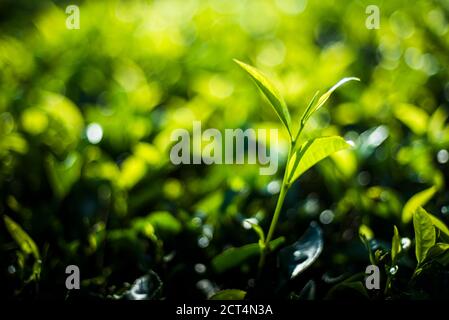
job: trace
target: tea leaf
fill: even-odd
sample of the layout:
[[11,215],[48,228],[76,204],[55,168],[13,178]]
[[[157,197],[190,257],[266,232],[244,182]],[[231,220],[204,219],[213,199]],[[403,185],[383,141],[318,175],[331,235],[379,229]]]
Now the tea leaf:
[[[250,258],[254,257],[260,254],[260,248],[258,243],[251,243],[253,244],[248,244],[241,247],[235,247],[227,249],[215,257],[214,257],[212,261],[212,265],[216,272],[219,273],[225,272],[225,271],[234,267],[238,266]],[[285,241],[285,238],[280,237],[276,239],[271,241],[269,245],[271,250],[275,249]]]
[[216,293],[209,299],[211,300],[242,300],[245,298],[246,292],[242,290],[234,289],[226,289],[228,290],[223,290]]
[[413,220],[415,235],[415,245],[416,257],[419,265],[423,262],[427,254],[431,247],[435,244],[436,240],[436,233],[431,219],[425,210],[421,206],[413,213]]
[[445,243],[436,243],[428,252],[425,263],[426,262],[431,262],[436,261],[441,264],[445,266],[449,265],[449,244]]
[[328,90],[328,91],[321,96],[316,104],[314,102],[318,93],[318,91],[307,108],[302,117],[301,120],[302,125],[306,125],[305,124],[308,120],[317,110],[323,106],[330,97],[334,91],[346,83],[350,81],[360,81],[360,79],[355,77],[348,77],[342,79]]
[[418,207],[422,207],[423,206],[433,197],[437,190],[438,189],[434,186],[431,187],[420,192],[412,196],[406,203],[403,208],[402,215],[402,220],[404,223],[408,223],[412,218],[413,214],[416,210]]
[[394,226],[394,234],[392,240],[392,244],[391,255],[392,265],[395,265],[396,263],[397,258],[402,248],[401,245],[401,241],[398,230],[396,226]]
[[5,215],[4,217],[4,221],[8,231],[13,239],[14,239],[24,253],[33,255],[35,259],[40,259],[39,251],[35,243],[32,239],[16,222],[12,220],[9,216]]
[[301,176],[307,170],[317,163],[335,152],[351,147],[344,139],[338,136],[332,136],[330,137],[322,137],[313,139],[306,142],[294,152],[287,166],[288,174],[288,183],[291,184]]
[[408,127],[416,134],[419,135],[424,134],[427,130],[429,118],[428,114],[422,109],[413,105],[403,103],[398,105],[394,109],[394,113],[396,117]]
[[292,138],[291,129],[291,120],[289,112],[284,100],[272,83],[257,69],[234,58],[234,60],[237,64],[250,75],[264,95],[269,101],[272,106],[280,119],[287,129],[289,134],[290,138]]
[[168,235],[178,234],[181,231],[182,227],[181,223],[170,213],[166,211],[157,211],[149,214],[148,216],[144,217],[135,218],[132,223],[137,229],[144,230],[148,224],[152,225],[156,231],[156,232],[161,233]]
[[363,237],[364,238],[369,241],[370,240],[374,238],[374,234],[372,230],[367,226],[363,224],[359,226],[359,236]]
[[449,228],[439,219],[433,215],[429,213],[428,214],[434,226],[446,235],[449,236]]
[[312,99],[311,99],[300,120],[300,127],[298,131],[298,133],[295,140],[297,140],[299,136],[301,131],[305,125],[308,119],[308,115],[315,104],[317,98],[319,93],[319,91],[317,91],[314,95]]
[[312,223],[300,239],[291,245],[281,250],[279,254],[279,260],[281,269],[286,273],[289,279],[293,279],[308,268],[318,257],[322,251],[323,247],[323,242],[322,231],[317,223]]
[[32,238],[14,221],[8,216],[4,214],[4,221],[7,229],[11,236],[19,246],[24,254],[28,255],[32,255],[34,257],[34,261],[32,269],[32,275],[24,282],[27,282],[38,279],[40,275],[41,271],[41,262],[39,250]]
[[445,124],[447,119],[449,115],[446,112],[443,106],[440,106],[431,116],[429,119],[427,129],[427,135],[430,141],[431,141],[436,144],[440,143],[444,136]]
[[162,282],[157,274],[151,270],[150,270],[148,274],[139,278],[135,281],[130,289],[124,294],[123,298],[127,300],[152,300],[156,299],[162,288]]

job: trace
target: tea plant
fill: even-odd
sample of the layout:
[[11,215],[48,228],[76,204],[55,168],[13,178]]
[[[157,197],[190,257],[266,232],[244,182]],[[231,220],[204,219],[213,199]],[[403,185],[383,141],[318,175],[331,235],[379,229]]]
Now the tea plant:
[[[441,268],[446,268],[449,264],[449,228],[437,217],[429,213],[419,205],[417,208],[413,209],[412,216],[415,239],[415,253],[416,263],[414,269],[411,265],[406,253],[411,247],[411,240],[407,238],[401,238],[397,227],[393,226],[393,235],[390,249],[386,248],[378,244],[371,232],[366,232],[364,225],[359,232],[362,240],[369,252],[370,260],[373,265],[379,266],[382,271],[382,277],[385,279],[383,288],[377,292],[377,298],[392,298],[390,297],[403,298],[407,297],[418,298],[423,296],[419,288],[431,273],[437,274],[441,272]],[[411,199],[416,201],[416,196]],[[357,281],[352,283],[353,287]],[[420,286],[416,285],[421,282]]]
[[[442,224],[449,227],[449,76],[448,8],[444,1],[420,0],[413,5],[395,0],[379,7],[381,30],[365,29],[365,4],[354,0],[339,6],[334,0],[306,1],[151,1],[80,1],[81,29],[67,29],[66,4],[62,1],[0,1],[2,10],[0,52],[0,295],[8,300],[87,299],[157,299],[174,300],[211,298],[342,299],[449,299],[448,236]],[[193,124],[200,120],[204,128],[237,128],[246,134],[247,125],[260,120],[260,113],[273,113],[256,103],[264,95],[280,117],[276,126],[284,151],[271,182],[260,174],[265,165],[174,165],[170,159],[171,133],[179,128],[193,134]],[[282,75],[290,98],[315,98],[294,108],[260,72],[242,63],[243,73],[231,58],[256,55],[259,66],[289,66]],[[320,95],[311,89],[330,86],[346,75],[363,75],[363,85],[348,83],[344,94],[328,113],[319,108]],[[332,123],[321,135],[341,134],[356,144],[352,150],[339,152],[314,167],[315,173],[303,172],[328,151],[317,144],[332,141],[347,147],[338,137],[317,137],[313,124],[328,121],[331,114]],[[68,290],[66,267],[76,264],[81,272],[80,290]],[[381,274],[375,288],[366,285],[367,266]],[[246,70],[262,92],[254,88]],[[201,152],[187,152],[192,158]]]
[[[283,242],[283,237],[273,240],[279,218],[287,192],[294,182],[305,172],[317,163],[336,152],[349,148],[351,145],[339,136],[319,137],[307,139],[301,135],[310,117],[325,104],[335,90],[346,83],[353,80],[360,81],[354,77],[343,78],[326,92],[318,98],[319,92],[317,91],[309,103],[299,120],[297,128],[293,125],[289,111],[283,98],[273,84],[268,80],[264,74],[254,67],[240,61],[234,60],[241,68],[247,72],[267,99],[287,131],[289,139],[289,149],[283,178],[275,210],[273,214],[268,232],[266,236],[261,227],[254,223],[250,224],[259,236],[258,250],[255,244],[236,249],[232,247],[214,259],[216,269],[223,270],[238,264],[251,255],[260,253],[258,267],[260,276],[263,270],[268,254]],[[321,252],[322,248],[321,230],[316,224],[312,224],[308,231],[298,242],[293,245],[294,250],[302,255],[301,259],[295,259],[302,262],[296,264],[289,272],[292,279],[308,267],[318,256]],[[309,248],[304,249],[305,242]]]

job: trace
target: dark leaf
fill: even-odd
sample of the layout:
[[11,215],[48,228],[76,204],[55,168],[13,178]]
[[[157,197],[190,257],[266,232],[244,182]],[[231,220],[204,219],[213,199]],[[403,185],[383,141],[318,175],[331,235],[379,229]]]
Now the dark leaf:
[[135,281],[130,289],[125,293],[124,298],[127,300],[151,300],[155,299],[160,292],[162,287],[162,283],[158,275],[155,272],[151,271],[148,274],[139,278]]
[[[252,257],[259,255],[260,251],[260,247],[258,243],[253,243],[240,247],[227,249],[220,254],[215,257],[212,261],[212,265],[217,273],[221,273],[227,270],[240,265],[245,261]],[[278,238],[270,242],[270,249],[274,250],[286,240],[282,237]]]
[[210,300],[242,300],[245,298],[246,292],[241,290],[235,289],[226,289],[228,290],[223,290],[218,292],[211,297]]
[[300,239],[291,245],[281,250],[279,254],[279,262],[282,272],[286,273],[289,279],[293,279],[309,267],[318,257],[322,251],[323,247],[323,242],[322,231],[318,224],[314,222],[312,222],[308,229]]

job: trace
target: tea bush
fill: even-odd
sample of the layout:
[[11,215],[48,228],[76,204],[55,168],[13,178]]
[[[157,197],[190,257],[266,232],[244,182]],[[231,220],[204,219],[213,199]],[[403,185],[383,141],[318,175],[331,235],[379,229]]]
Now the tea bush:
[[[449,297],[449,194],[447,190],[449,154],[448,1],[423,0],[412,4],[404,0],[381,2],[379,30],[366,28],[368,1],[349,1],[255,0],[76,1],[80,11],[80,29],[69,30],[66,25],[68,1],[5,1],[0,2],[0,284],[0,294],[10,299],[184,299],[277,297],[284,299],[428,299]],[[205,128],[279,129],[279,169],[275,175],[260,175],[258,164],[174,165],[170,162],[171,134],[176,128],[191,130],[193,121],[200,121]],[[81,272],[81,290],[66,290],[66,267],[70,265],[77,265]],[[365,283],[367,265],[376,265],[380,271],[380,288],[368,290]],[[346,77],[357,77],[361,81],[347,83],[328,95],[320,96]]]

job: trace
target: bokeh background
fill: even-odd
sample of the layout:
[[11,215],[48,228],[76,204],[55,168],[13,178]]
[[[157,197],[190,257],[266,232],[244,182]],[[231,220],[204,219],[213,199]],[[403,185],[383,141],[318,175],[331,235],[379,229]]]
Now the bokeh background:
[[[449,223],[449,194],[445,187],[449,173],[449,106],[449,1],[408,1],[266,0],[46,1],[0,1],[0,214],[9,216],[36,244],[23,246],[13,239],[2,219],[0,226],[0,295],[20,299],[121,298],[135,280],[149,273],[160,298],[206,298],[221,288],[248,288],[255,279],[255,264],[253,260],[220,275],[211,268],[211,259],[228,247],[257,242],[257,235],[242,222],[253,217],[266,230],[275,207],[287,151],[287,138],[274,113],[245,73],[232,61],[233,57],[259,67],[276,85],[289,106],[295,124],[316,90],[323,92],[344,76],[357,76],[362,81],[343,86],[309,123],[306,134],[340,135],[354,142],[355,147],[326,159],[299,179],[288,193],[277,232],[290,243],[298,239],[312,220],[319,222],[324,230],[324,252],[311,269],[292,284],[286,297],[297,297],[306,283],[314,282],[314,298],[324,298],[336,277],[362,272],[369,263],[368,254],[357,234],[361,225],[373,232],[379,243],[389,243],[396,224],[402,236],[413,239],[413,225],[401,221],[402,206],[413,194],[433,186],[438,190],[425,209]],[[205,128],[280,128],[280,169],[276,176],[260,176],[258,165],[173,166],[169,161],[170,133],[177,128],[190,129],[194,120],[200,120]],[[71,263],[81,267],[82,290],[68,293],[65,287],[65,267]],[[443,288],[419,289],[424,298],[448,293],[449,273],[445,268],[435,281]],[[72,3],[80,7],[80,30],[67,30],[65,8]],[[381,17],[379,29],[370,30],[365,27],[367,5],[378,5]]]

